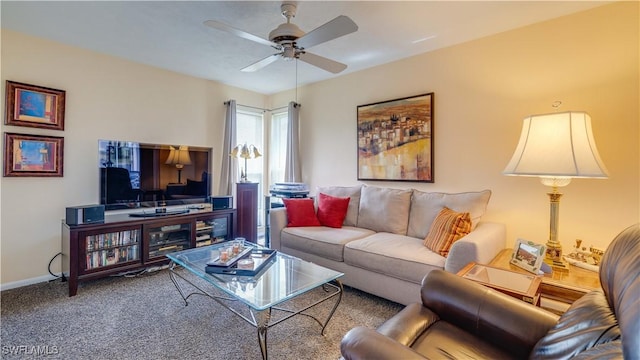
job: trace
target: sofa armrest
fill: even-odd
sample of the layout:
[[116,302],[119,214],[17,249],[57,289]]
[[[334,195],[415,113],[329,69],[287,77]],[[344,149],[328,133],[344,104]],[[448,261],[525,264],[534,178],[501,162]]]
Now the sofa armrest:
[[499,252],[505,248],[506,240],[506,229],[504,224],[489,222],[480,222],[472,232],[453,243],[446,259],[444,269],[449,272],[456,273],[471,262],[486,264],[495,258]]
[[421,291],[421,296],[423,304],[443,320],[508,351],[518,358],[527,358],[537,342],[549,332],[558,321],[558,316],[542,309],[469,280],[441,270],[433,270],[427,274],[423,280]]
[[274,208],[270,209],[269,214],[269,238],[270,244],[269,243],[270,249],[281,250],[281,234],[282,230],[287,226],[288,222],[286,211],[286,208],[282,207],[283,208]]
[[371,329],[363,327],[356,327],[349,331],[343,338],[340,346],[342,355],[345,360],[352,360],[403,359],[409,360],[416,359],[426,359],[410,348],[403,345],[394,340],[383,335]]

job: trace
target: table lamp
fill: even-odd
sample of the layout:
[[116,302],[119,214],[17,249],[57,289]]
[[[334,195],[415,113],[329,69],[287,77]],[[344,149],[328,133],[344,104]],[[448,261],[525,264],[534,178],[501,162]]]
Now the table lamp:
[[244,144],[235,146],[229,155],[235,158],[244,158],[244,170],[241,170],[241,182],[249,182],[247,178],[247,160],[250,158],[257,158],[262,156],[256,146],[252,145]]
[[594,178],[607,179],[607,171],[599,155],[593,136],[590,116],[584,112],[569,111],[530,116],[524,119],[520,139],[513,156],[502,173],[506,175],[539,177],[544,185],[552,187],[552,191],[548,193],[550,200],[550,226],[549,239],[546,245],[545,263],[563,267],[561,245],[558,240],[559,218],[559,203],[562,195],[557,188],[568,185],[572,178]]
[[178,171],[178,183],[181,183],[181,172],[185,165],[190,165],[191,161],[188,148],[187,146],[179,146],[177,150],[174,146],[170,146],[170,153],[165,163],[169,165],[175,165]]

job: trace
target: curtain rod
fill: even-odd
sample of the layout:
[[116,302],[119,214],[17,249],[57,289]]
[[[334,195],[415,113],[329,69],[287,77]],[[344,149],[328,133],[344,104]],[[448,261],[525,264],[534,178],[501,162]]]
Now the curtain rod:
[[[272,109],[268,109],[262,108],[246,105],[240,104],[236,104],[236,106],[239,106],[254,109],[264,111],[269,111],[269,112],[285,109],[289,106],[284,106]],[[228,105],[230,101],[226,101],[222,104],[227,105]],[[295,103],[294,107],[300,106],[300,104]]]

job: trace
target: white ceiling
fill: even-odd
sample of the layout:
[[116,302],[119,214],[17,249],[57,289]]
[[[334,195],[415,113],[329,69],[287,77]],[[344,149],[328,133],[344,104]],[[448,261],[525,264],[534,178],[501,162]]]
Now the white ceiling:
[[[254,73],[239,72],[242,68],[275,52],[272,48],[204,26],[203,22],[212,18],[266,39],[269,32],[285,20],[280,14],[281,1],[9,1],[1,0],[1,28],[41,37],[200,78],[208,79],[266,94],[271,94],[296,87],[296,62],[278,61]],[[307,32],[340,15],[347,15],[360,27],[357,32],[308,49],[313,53],[347,64],[349,68],[336,75],[298,61],[297,85],[303,85],[371,67],[426,52],[603,5],[606,1],[344,1],[299,1],[297,16],[291,21]]]

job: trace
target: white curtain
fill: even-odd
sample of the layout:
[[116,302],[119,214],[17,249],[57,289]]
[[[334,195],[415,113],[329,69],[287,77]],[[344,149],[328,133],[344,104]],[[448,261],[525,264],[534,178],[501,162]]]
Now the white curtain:
[[300,158],[299,145],[299,110],[301,105],[291,101],[288,105],[288,117],[287,140],[285,168],[285,182],[302,182]]
[[220,176],[219,195],[233,195],[234,185],[238,180],[238,167],[237,162],[228,155],[232,152],[231,151],[236,145],[236,128],[237,124],[236,113],[236,100],[230,100],[224,103],[227,107],[225,119],[225,129],[223,142],[221,171]]

